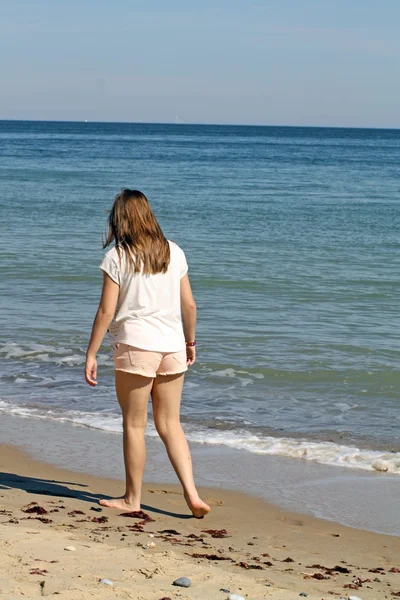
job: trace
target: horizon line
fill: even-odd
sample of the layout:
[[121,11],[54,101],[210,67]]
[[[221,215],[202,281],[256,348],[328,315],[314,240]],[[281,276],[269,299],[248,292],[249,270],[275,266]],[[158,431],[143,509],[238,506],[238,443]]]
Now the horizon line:
[[214,126],[229,127],[249,127],[288,128],[305,128],[336,129],[357,129],[380,130],[387,130],[400,131],[400,126],[385,126],[329,125],[285,125],[257,124],[235,123],[210,123],[190,122],[160,121],[99,121],[93,120],[53,119],[33,119],[11,118],[0,118],[0,122],[21,122],[44,123],[63,123],[86,124],[115,124],[123,125],[127,124],[132,125],[161,125],[188,126],[203,126],[210,127]]

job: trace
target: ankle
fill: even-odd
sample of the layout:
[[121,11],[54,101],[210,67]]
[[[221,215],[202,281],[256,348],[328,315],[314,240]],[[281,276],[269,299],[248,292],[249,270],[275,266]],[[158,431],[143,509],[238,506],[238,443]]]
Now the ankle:
[[199,499],[199,495],[196,489],[190,490],[184,490],[184,496],[190,499]]
[[126,503],[131,505],[136,503],[140,504],[140,496],[138,497],[137,495],[130,492],[126,492],[123,497],[126,502]]

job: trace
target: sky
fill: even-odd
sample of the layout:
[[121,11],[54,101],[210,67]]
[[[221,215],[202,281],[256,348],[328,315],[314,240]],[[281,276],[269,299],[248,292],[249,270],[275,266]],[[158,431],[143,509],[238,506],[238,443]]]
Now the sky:
[[243,124],[378,127],[400,128],[400,0],[200,0],[54,0],[40,1],[0,0],[0,119],[22,119]]

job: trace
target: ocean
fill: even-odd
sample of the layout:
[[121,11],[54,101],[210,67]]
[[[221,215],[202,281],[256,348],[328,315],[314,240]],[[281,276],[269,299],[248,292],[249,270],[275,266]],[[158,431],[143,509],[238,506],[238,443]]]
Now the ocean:
[[[111,351],[105,343],[100,353],[99,388],[92,390],[83,381],[84,356],[101,288],[100,265],[107,215],[116,193],[124,186],[139,189],[147,195],[166,236],[184,248],[198,308],[198,360],[186,378],[181,417],[189,439],[196,445],[231,448],[246,454],[273,455],[366,471],[400,475],[400,350],[399,346],[400,254],[399,224],[400,220],[400,131],[363,129],[0,121],[0,203],[2,219],[2,251],[0,292],[0,412],[26,418],[65,422],[114,434],[121,431],[121,420],[114,390]],[[150,420],[147,436],[157,436]]]

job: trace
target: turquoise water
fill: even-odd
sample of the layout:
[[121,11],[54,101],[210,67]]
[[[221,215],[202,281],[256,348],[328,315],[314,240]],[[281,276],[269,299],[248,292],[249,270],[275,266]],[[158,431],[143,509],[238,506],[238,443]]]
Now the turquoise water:
[[101,352],[100,387],[91,391],[81,378],[85,350],[100,291],[101,242],[107,215],[116,191],[125,186],[141,189],[149,198],[165,234],[185,249],[199,310],[198,361],[187,377],[182,414],[190,440],[202,443],[224,445],[259,454],[278,454],[355,468],[386,470],[400,474],[399,313],[400,280],[399,195],[400,131],[346,129],[29,122],[0,122],[0,203],[2,218],[0,411],[26,416],[68,421],[109,431],[120,431],[120,419],[113,389],[112,359],[106,344]]

